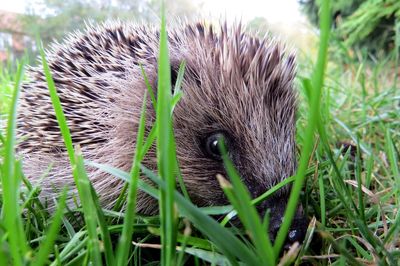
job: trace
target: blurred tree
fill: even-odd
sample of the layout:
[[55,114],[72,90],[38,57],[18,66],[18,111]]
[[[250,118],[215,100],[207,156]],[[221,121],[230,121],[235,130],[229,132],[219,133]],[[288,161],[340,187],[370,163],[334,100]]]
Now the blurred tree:
[[[387,53],[397,46],[398,50],[400,45],[399,41],[396,42],[396,34],[400,39],[400,0],[338,0],[336,1],[331,1],[332,5],[332,14],[335,36],[344,41],[349,47],[365,49],[370,53],[376,55],[382,51]],[[299,0],[302,10],[313,24],[316,25],[319,23],[318,14],[318,0]]]
[[[104,21],[110,19],[157,22],[160,8],[159,1],[151,0],[80,0],[28,0],[27,16],[21,16],[25,30],[33,35],[38,33],[45,45],[53,40],[60,40],[66,33],[81,29],[88,23]],[[192,16],[197,14],[200,3],[196,4],[189,0],[179,0],[175,1],[169,1],[167,8],[168,13],[178,16]]]
[[[339,0],[335,1],[331,1],[331,11],[334,25],[337,25],[337,20],[341,18],[346,18],[352,14],[365,0]],[[300,2],[301,9],[307,16],[311,23],[316,26],[319,26],[319,19],[318,15],[319,11],[319,7],[318,0],[298,0],[299,4]]]

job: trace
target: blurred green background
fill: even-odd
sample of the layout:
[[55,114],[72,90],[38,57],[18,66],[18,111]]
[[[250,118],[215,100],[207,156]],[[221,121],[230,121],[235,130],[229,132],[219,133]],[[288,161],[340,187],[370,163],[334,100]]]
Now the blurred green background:
[[[83,28],[86,23],[93,23],[113,19],[128,20],[142,22],[158,23],[161,6],[157,0],[97,0],[93,1],[81,0],[17,0],[0,3],[0,60],[3,64],[9,59],[15,59],[25,55],[31,58],[35,56],[36,50],[35,37],[38,33],[46,47],[51,41],[62,39],[67,33]],[[315,42],[316,29],[318,25],[318,1],[312,0],[305,0],[263,1],[251,0],[244,3],[240,1],[184,0],[167,1],[169,20],[176,18],[184,18],[188,20],[195,20],[200,18],[214,22],[222,19],[235,20],[241,20],[248,28],[261,34],[270,32],[304,52],[309,53],[313,51],[311,44]],[[348,48],[355,49],[371,56],[381,56],[389,53],[398,46],[400,26],[400,0],[339,0],[332,3],[333,34],[335,38]]]

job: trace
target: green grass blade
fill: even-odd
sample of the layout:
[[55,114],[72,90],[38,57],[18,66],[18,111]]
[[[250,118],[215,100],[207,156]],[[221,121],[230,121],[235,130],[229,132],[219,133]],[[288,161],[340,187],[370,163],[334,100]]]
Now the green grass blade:
[[174,96],[181,93],[181,89],[184,75],[186,65],[186,61],[183,60],[181,63],[179,68],[177,77],[176,82],[174,86]]
[[320,35],[320,44],[317,61],[312,78],[312,85],[314,90],[311,99],[310,112],[308,120],[308,125],[305,134],[305,142],[303,147],[295,182],[294,183],[285,212],[284,219],[278,232],[274,245],[275,253],[278,255],[284,243],[297,207],[299,196],[301,191],[313,146],[314,142],[314,132],[316,128],[319,117],[321,90],[322,91],[323,82],[327,60],[327,53],[330,30],[330,0],[323,0],[321,4]]
[[186,253],[192,255],[201,259],[206,262],[210,263],[210,265],[229,265],[229,262],[226,257],[219,254],[218,253],[195,248],[188,247],[184,249],[185,254]]
[[176,82],[174,86],[174,92],[172,97],[171,106],[172,106],[171,110],[173,111],[175,107],[183,95],[182,88],[181,90],[183,80],[186,63],[185,61],[182,61],[180,65],[177,77]]
[[4,161],[2,167],[1,180],[3,197],[2,215],[1,220],[4,220],[4,224],[6,229],[14,265],[23,265],[23,258],[26,254],[28,250],[27,242],[20,213],[19,196],[20,173],[16,170],[15,155],[15,145],[16,127],[17,109],[18,101],[23,74],[23,64],[19,64],[10,110],[8,117],[7,130],[7,140],[4,149]]
[[[4,241],[0,241],[0,265],[10,265],[8,253],[6,249],[5,247],[4,249],[5,244]],[[4,240],[4,234],[1,229],[0,232],[0,239]],[[1,227],[1,223],[0,225]]]
[[[46,60],[44,51],[39,41],[39,51],[41,56],[43,69],[44,71],[49,91],[51,100],[66,148],[73,171],[72,172],[82,205],[84,212],[84,216],[89,235],[88,248],[90,251],[91,259],[95,265],[101,265],[102,263],[99,245],[99,240],[97,236],[97,225],[96,220],[97,214],[91,196],[90,182],[89,181],[84,167],[82,155],[75,156],[71,135],[68,127],[59,96],[58,96],[54,81],[52,77],[51,71]],[[76,166],[76,162],[77,158],[81,161],[79,166]]]
[[74,170],[76,174],[78,186],[78,190],[84,214],[84,217],[89,239],[88,240],[88,248],[90,256],[90,261],[95,265],[102,265],[102,261],[100,249],[100,242],[98,237],[97,228],[97,217],[96,208],[92,199],[91,185],[84,167],[84,163],[82,154],[78,145],[76,148],[76,166]]
[[[128,188],[128,184],[125,184],[121,190],[118,198],[117,199],[115,205],[114,203],[113,211],[121,211],[122,208],[126,201],[126,197],[127,195],[126,193]],[[110,219],[109,221],[111,221]]]
[[[256,198],[252,200],[252,205],[256,205],[262,202],[275,193],[283,187],[291,183],[295,180],[296,176],[292,176],[287,178],[286,178],[278,183]],[[224,206],[224,212],[228,212],[228,213],[221,222],[221,225],[225,226],[232,218],[236,216],[236,214],[237,214],[235,210],[229,210],[231,211],[227,210],[232,208],[228,206]],[[308,176],[312,174],[316,171],[314,166],[309,168],[306,172],[306,176]],[[329,161],[325,161],[319,164],[320,167],[328,165]],[[225,214],[222,212],[218,212],[220,213],[215,213],[218,214]]]
[[291,183],[295,180],[295,176],[291,176],[283,180],[256,198],[252,200],[252,204],[255,205],[256,205],[262,202],[269,197],[275,193],[283,187]]
[[233,186],[232,186],[221,176],[218,178],[222,187],[228,198],[238,213],[238,215],[246,230],[250,235],[250,237],[258,253],[258,255],[264,265],[270,265],[274,264],[276,256],[275,256],[273,248],[267,232],[263,226],[260,218],[251,200],[250,194],[245,186],[242,182],[241,179],[232,162],[229,158],[223,140],[219,141],[219,146],[224,164],[228,175],[229,176]]
[[[184,243],[184,242],[188,245],[190,245],[194,247],[203,249],[208,250],[213,250],[213,248],[209,241],[201,238],[191,236],[178,233],[177,236],[177,241],[180,243]],[[148,229],[152,234],[160,236],[160,230],[157,228],[149,227]]]
[[67,189],[64,189],[59,200],[58,206],[56,211],[53,217],[51,224],[47,233],[39,248],[38,247],[39,252],[37,254],[33,264],[34,266],[38,266],[45,265],[47,262],[49,254],[51,253],[58,233],[61,227],[63,214],[66,206]]
[[[75,234],[65,246],[59,255],[60,259],[60,262],[64,265],[66,261],[72,257],[76,256],[87,244],[87,236],[85,239],[86,232],[80,231]],[[50,265],[53,266],[57,265],[55,261]]]
[[391,239],[396,237],[399,234],[400,230],[400,212],[397,212],[396,217],[393,223],[393,225],[389,230],[383,242],[383,244],[384,244],[388,243]]
[[0,140],[1,144],[3,144],[4,146],[5,140],[2,134],[1,133],[0,131]]
[[169,55],[165,22],[164,5],[162,8],[158,67],[158,80],[157,103],[156,121],[157,127],[157,161],[158,171],[162,179],[166,181],[167,186],[167,190],[160,190],[160,196],[159,207],[161,222],[161,236],[162,248],[161,265],[173,265],[175,260],[176,230],[176,217],[174,205],[175,171],[176,160],[172,128],[172,120],[171,113],[172,109],[171,104],[172,95],[171,94],[171,73],[169,59]]
[[57,93],[56,87],[54,81],[52,77],[51,71],[48,65],[43,48],[41,42],[37,42],[38,44],[40,54],[42,62],[43,69],[46,79],[50,95],[51,100],[60,129],[69,158],[72,166],[76,165],[75,164],[75,158],[73,145],[71,136],[70,131],[68,127],[66,118],[63,111],[60,99]]
[[325,228],[326,224],[326,204],[325,199],[326,199],[325,195],[325,191],[324,180],[322,175],[318,175],[318,180],[320,199],[321,220],[322,228]]
[[148,90],[149,95],[153,105],[154,110],[157,110],[157,104],[153,89],[149,81],[145,71],[141,63],[140,66],[143,78],[144,78],[145,84]]
[[[178,103],[183,95],[181,88],[183,80],[186,63],[185,61],[182,61],[180,65],[176,82],[174,88],[174,94],[171,101],[171,111],[172,113],[175,107]],[[182,192],[186,199],[190,200],[189,194],[184,183],[183,177],[180,171],[180,169],[179,164],[177,160],[175,160],[175,168],[177,172],[177,177],[179,184],[179,186]]]
[[[95,167],[103,171],[123,180],[128,183],[131,182],[130,176],[131,175],[121,170],[107,165],[95,163],[93,162],[87,162],[87,164],[93,167]],[[159,198],[159,193],[158,189],[155,188],[148,184],[142,180],[138,180],[138,188],[147,194],[158,200]]]
[[96,209],[96,212],[99,225],[100,229],[101,236],[103,243],[104,248],[105,260],[107,265],[114,265],[115,263],[115,258],[113,252],[113,248],[111,239],[104,214],[102,208],[101,208],[99,200],[93,186],[90,186],[91,190],[91,194],[92,200]]
[[140,172],[140,164],[141,160],[140,156],[142,153],[142,147],[144,139],[144,134],[146,122],[146,112],[147,94],[145,93],[142,106],[141,115],[137,137],[136,144],[136,148],[132,166],[130,176],[130,180],[128,190],[128,199],[126,207],[123,228],[119,241],[117,252],[117,259],[118,257],[117,265],[128,265],[129,251],[131,247],[131,242],[133,231],[133,226],[135,219],[135,214],[137,191],[138,183]]
[[202,207],[198,208],[205,214],[210,215],[218,215],[227,214],[231,212],[233,210],[233,206],[231,205],[226,205],[222,206],[216,206]]
[[390,166],[394,179],[394,183],[396,184],[397,203],[399,206],[400,202],[400,177],[399,164],[398,155],[396,152],[395,145],[394,145],[392,137],[391,137],[389,129],[386,129],[385,136],[386,152],[389,158]]
[[[362,181],[361,172],[361,162],[360,147],[358,144],[357,149],[355,161],[355,175],[357,182],[358,202],[358,206],[361,220],[362,220],[365,225],[366,225],[365,211],[365,205],[363,195],[362,186],[364,185]],[[348,150],[349,154],[350,150]]]
[[157,135],[157,130],[156,125],[153,125],[152,130],[151,128],[150,132],[147,137],[145,142],[144,143],[142,150],[141,148],[142,154],[139,155],[141,156],[139,157],[144,158],[145,155],[151,147],[156,139]]

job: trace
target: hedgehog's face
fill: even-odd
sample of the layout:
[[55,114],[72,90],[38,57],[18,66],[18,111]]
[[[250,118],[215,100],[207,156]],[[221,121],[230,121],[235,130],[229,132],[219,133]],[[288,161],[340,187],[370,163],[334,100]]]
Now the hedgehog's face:
[[[293,57],[284,58],[276,46],[271,47],[259,43],[247,55],[243,50],[234,51],[226,58],[218,54],[220,47],[213,47],[207,52],[214,55],[202,54],[203,49],[191,52],[203,58],[189,56],[185,58],[187,62],[187,66],[182,87],[184,94],[181,101],[176,107],[174,113],[174,124],[178,158],[186,186],[193,202],[201,206],[223,205],[228,203],[226,198],[216,178],[217,173],[228,178],[218,148],[219,137],[224,136],[229,157],[236,167],[253,198],[258,196],[279,182],[295,173],[296,166],[295,145],[295,94],[292,88],[293,72]],[[273,238],[280,225],[289,195],[289,189],[285,187],[257,207],[260,215],[264,215],[267,209],[270,209],[270,233]],[[300,209],[294,221],[291,236],[292,241],[302,240],[306,227],[302,212]],[[242,38],[239,47],[247,41]]]
[[[228,178],[218,147],[218,142],[223,137],[230,158],[234,164],[253,198],[258,196],[285,178],[294,174],[296,166],[294,134],[294,104],[289,108],[282,103],[281,109],[270,117],[262,119],[259,112],[268,112],[266,106],[258,111],[254,110],[245,115],[246,109],[240,110],[235,108],[227,98],[221,98],[219,102],[204,103],[199,106],[193,107],[193,102],[184,95],[181,103],[175,109],[175,132],[177,144],[177,154],[184,180],[192,201],[200,206],[221,205],[229,204],[216,178],[217,173]],[[257,207],[261,217],[265,214],[267,209],[270,209],[270,233],[273,238],[280,226],[290,190],[286,186]],[[303,238],[306,226],[303,214],[300,209],[292,229],[298,231],[297,235],[291,235],[293,240],[299,240]],[[240,100],[235,103],[241,105]],[[226,110],[221,106],[227,106]]]

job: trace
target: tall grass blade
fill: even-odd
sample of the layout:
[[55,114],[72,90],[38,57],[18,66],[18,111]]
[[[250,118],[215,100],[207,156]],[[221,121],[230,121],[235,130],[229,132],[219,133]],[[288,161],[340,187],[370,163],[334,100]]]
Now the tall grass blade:
[[254,244],[262,264],[266,265],[270,265],[274,264],[276,256],[275,256],[273,248],[267,232],[264,228],[257,212],[251,201],[250,194],[242,182],[240,177],[233,164],[229,158],[222,138],[219,142],[219,148],[221,152],[225,168],[233,186],[230,185],[223,177],[219,177],[220,183],[229,200],[235,208],[238,213],[240,219]]
[[15,145],[16,127],[17,109],[18,101],[23,74],[24,64],[19,64],[10,110],[8,117],[7,130],[6,128],[7,136],[4,149],[4,160],[1,173],[2,189],[2,202],[3,204],[1,221],[4,221],[9,242],[13,265],[23,265],[23,258],[29,250],[23,226],[23,222],[21,216],[19,201],[19,187],[21,179],[20,172],[17,171],[15,159]]
[[54,213],[52,221],[48,231],[45,236],[39,248],[38,249],[39,251],[36,256],[33,265],[38,266],[45,265],[47,262],[49,254],[52,252],[54,244],[61,227],[63,217],[66,204],[67,193],[67,189],[64,189],[59,200],[58,206],[56,212]]
[[43,69],[46,79],[50,95],[51,100],[55,113],[60,130],[66,147],[70,162],[71,162],[71,166],[75,166],[75,158],[73,145],[71,136],[70,131],[68,127],[66,118],[63,111],[60,99],[57,93],[56,87],[54,81],[52,77],[51,71],[48,65],[42,45],[40,41],[37,41],[42,62]]
[[75,170],[78,183],[78,190],[84,214],[84,217],[89,239],[88,240],[88,248],[90,256],[89,261],[95,265],[102,265],[102,261],[100,249],[100,242],[98,237],[97,228],[97,217],[96,208],[92,199],[92,188],[85,169],[82,155],[79,145],[76,148],[76,165]]
[[173,265],[175,260],[176,230],[176,212],[174,206],[174,197],[176,165],[175,145],[172,131],[171,102],[172,98],[171,91],[171,77],[167,39],[167,35],[165,23],[165,19],[164,2],[163,2],[161,19],[160,40],[159,52],[158,73],[157,108],[156,113],[157,135],[157,160],[158,172],[167,185],[166,190],[160,190],[160,195],[159,208],[161,221],[161,238],[162,246],[161,265]]
[[278,232],[274,245],[275,253],[278,255],[284,243],[297,207],[299,196],[301,191],[313,146],[314,142],[314,134],[319,118],[320,100],[327,58],[327,52],[330,29],[330,0],[322,0],[321,5],[320,32],[320,45],[315,69],[313,73],[312,80],[313,93],[311,98],[310,113],[308,119],[308,125],[305,134],[305,141],[302,149],[302,153],[300,158],[299,167],[296,175],[296,179],[293,186],[285,212],[284,219]]
[[[45,74],[51,100],[66,148],[72,168],[72,172],[84,212],[84,216],[89,236],[88,247],[90,254],[91,260],[94,265],[101,265],[102,263],[101,255],[99,245],[99,240],[97,236],[97,224],[96,220],[97,216],[96,209],[92,200],[91,193],[91,186],[85,170],[81,153],[79,148],[79,154],[75,155],[71,136],[63,110],[59,96],[58,97],[54,81],[52,77],[51,71],[46,60],[44,51],[39,41],[39,51],[41,56],[43,69]],[[79,165],[76,164],[77,160],[79,160]]]
[[146,122],[146,113],[147,93],[145,93],[142,106],[140,122],[137,136],[135,153],[131,170],[130,176],[130,180],[128,190],[128,195],[124,221],[123,228],[119,241],[117,252],[117,265],[127,265],[128,263],[129,251],[131,246],[131,242],[133,231],[133,226],[135,219],[135,214],[137,191],[138,183],[140,172],[140,163],[142,159],[141,157],[144,138],[144,134]]
[[105,260],[107,265],[114,265],[115,263],[115,259],[113,251],[113,247],[112,242],[104,214],[102,209],[97,195],[92,185],[90,185],[91,193],[91,197],[95,207],[99,226],[104,248]]
[[140,64],[140,66],[143,78],[144,78],[145,84],[148,90],[149,95],[153,105],[154,110],[157,110],[157,104],[153,89],[149,81],[146,73],[144,69],[142,64]]
[[[252,204],[255,206],[260,203],[262,202],[275,193],[283,187],[291,183],[295,180],[296,176],[292,176],[287,178],[286,178],[281,181],[277,184],[269,189],[265,192],[256,198],[252,200]],[[221,222],[220,224],[224,226],[234,217],[235,217],[237,213],[235,210],[231,210],[231,206],[224,206],[223,208],[223,212],[219,212],[215,214],[223,214],[227,212],[229,212],[228,213]],[[306,172],[306,176],[313,174],[316,170],[316,167],[310,167]],[[320,167],[328,165],[329,161],[325,161],[319,164]],[[213,213],[212,211],[210,214]]]
[[[95,167],[118,178],[125,181],[125,182],[130,183],[131,181],[130,174],[127,173],[121,170],[107,165],[95,163],[93,162],[87,162],[88,165]],[[159,193],[158,189],[155,188],[143,181],[143,180],[139,179],[138,182],[138,188],[147,194],[148,194],[159,201]]]

